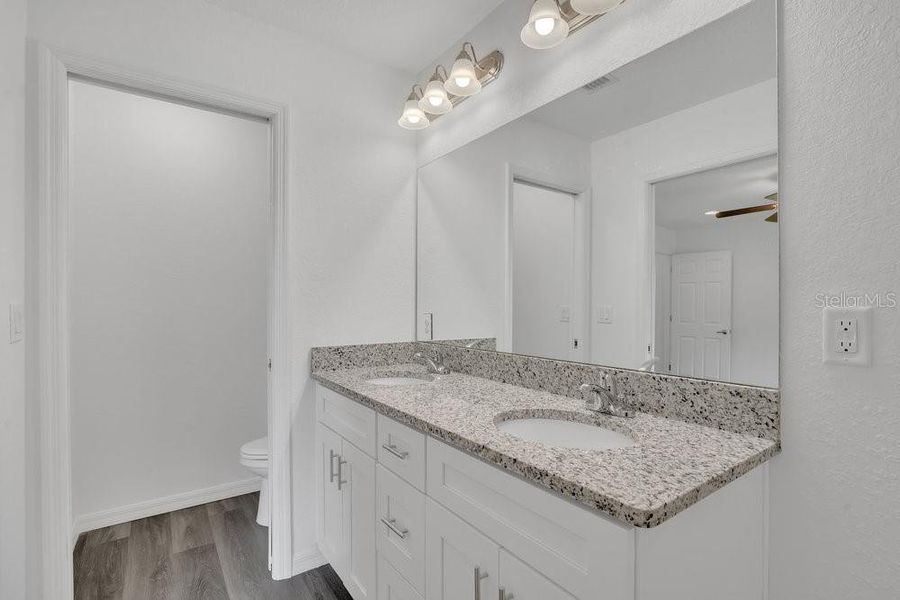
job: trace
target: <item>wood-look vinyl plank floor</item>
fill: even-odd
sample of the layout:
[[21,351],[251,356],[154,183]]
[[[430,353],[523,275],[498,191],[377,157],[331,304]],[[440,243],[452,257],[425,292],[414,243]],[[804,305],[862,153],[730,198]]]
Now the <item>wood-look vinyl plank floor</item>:
[[251,494],[88,532],[80,536],[74,551],[75,579],[75,600],[352,600],[331,567],[327,565],[285,581],[273,581],[267,567],[268,530],[255,524],[258,494]]

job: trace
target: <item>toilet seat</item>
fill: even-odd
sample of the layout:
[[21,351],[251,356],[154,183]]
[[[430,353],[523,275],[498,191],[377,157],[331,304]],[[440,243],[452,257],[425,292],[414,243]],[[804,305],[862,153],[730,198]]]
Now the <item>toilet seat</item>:
[[268,439],[264,437],[259,439],[248,442],[241,446],[240,453],[242,459],[250,461],[268,461]]

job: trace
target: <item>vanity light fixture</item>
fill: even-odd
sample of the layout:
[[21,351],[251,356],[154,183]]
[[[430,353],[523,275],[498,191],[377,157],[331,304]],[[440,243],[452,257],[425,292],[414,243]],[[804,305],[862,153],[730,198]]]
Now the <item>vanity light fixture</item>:
[[471,43],[465,42],[451,69],[450,74],[444,83],[444,87],[447,92],[456,96],[463,97],[471,96],[481,91],[482,85],[476,73],[476,66],[477,60],[475,56],[474,48]]
[[418,130],[426,128],[430,125],[430,121],[428,117],[419,105],[419,101],[422,95],[420,86],[416,85],[413,88],[405,103],[403,111],[398,123],[402,127],[409,130]]
[[526,46],[535,49],[548,49],[561,44],[566,38],[599,18],[623,2],[625,0],[535,0],[530,13],[528,21],[521,31],[521,39]]
[[451,111],[453,107],[443,83],[447,80],[446,72],[442,66],[439,64],[425,88],[423,96],[419,102],[419,107],[425,112],[436,115],[442,115]]
[[504,64],[504,56],[498,49],[478,60],[472,43],[466,42],[454,62],[449,75],[443,65],[438,65],[424,89],[418,85],[414,86],[404,105],[403,111],[398,123],[403,128],[413,130],[424,129],[440,116],[449,112],[457,105],[469,97],[476,94],[497,78]]
[[603,15],[622,3],[623,0],[571,0],[571,7],[577,12],[583,15]]
[[536,0],[531,9],[528,21],[521,31],[520,37],[525,45],[534,49],[546,49],[554,47],[562,43],[569,34],[570,27],[568,22],[563,19],[557,0]]

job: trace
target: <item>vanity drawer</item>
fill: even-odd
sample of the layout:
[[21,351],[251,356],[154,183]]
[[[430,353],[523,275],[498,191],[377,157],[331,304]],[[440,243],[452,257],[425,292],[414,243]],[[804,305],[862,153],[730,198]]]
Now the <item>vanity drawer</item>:
[[377,495],[377,546],[380,557],[388,561],[419,593],[423,593],[425,588],[425,495],[381,465],[378,465],[376,481]]
[[318,384],[317,389],[317,405],[318,421],[326,425],[336,433],[373,458],[377,458],[377,451],[376,414],[374,410],[330,390]]
[[425,456],[426,448],[425,435],[410,428],[394,420],[379,414],[377,418],[378,430],[378,462],[386,466],[392,471],[421,491],[425,491]]
[[538,487],[430,437],[427,441],[427,495],[445,506],[503,547],[511,549],[525,563],[536,566],[542,575],[555,582],[577,598],[595,598],[598,590],[604,590],[604,599],[615,600],[634,597],[634,530],[562,498],[548,490]]

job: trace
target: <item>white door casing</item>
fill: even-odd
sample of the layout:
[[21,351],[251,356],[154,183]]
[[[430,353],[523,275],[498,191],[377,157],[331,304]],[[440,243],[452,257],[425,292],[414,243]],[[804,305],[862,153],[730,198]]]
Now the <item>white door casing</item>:
[[732,279],[732,251],[674,254],[672,260],[671,364],[673,374],[719,380],[729,380],[731,368]]

